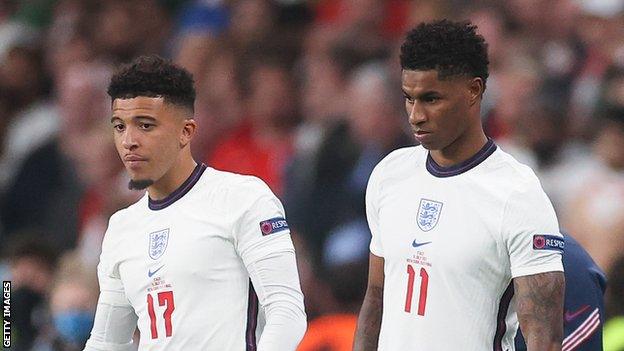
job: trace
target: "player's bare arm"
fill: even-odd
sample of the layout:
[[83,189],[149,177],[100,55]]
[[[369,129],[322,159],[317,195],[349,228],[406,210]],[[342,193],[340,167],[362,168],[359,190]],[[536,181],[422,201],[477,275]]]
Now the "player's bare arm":
[[562,321],[565,283],[563,272],[547,272],[533,275],[518,277],[514,279],[514,286],[517,306],[517,310],[520,327],[526,339],[528,351],[554,351],[562,349],[563,327],[563,319]]
[[354,351],[360,351],[377,350],[382,317],[383,305],[384,266],[384,258],[371,254],[369,256],[369,274],[367,290],[360,312],[358,320],[354,344]]

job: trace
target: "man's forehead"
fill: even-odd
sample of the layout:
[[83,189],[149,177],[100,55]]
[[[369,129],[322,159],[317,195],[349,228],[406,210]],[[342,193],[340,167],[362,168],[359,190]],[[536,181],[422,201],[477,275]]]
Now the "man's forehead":
[[439,75],[439,71],[434,69],[426,70],[414,70],[402,69],[402,78],[403,82],[424,81],[437,81],[441,80]]
[[113,113],[120,112],[120,113],[127,112],[131,112],[140,110],[143,111],[158,111],[165,107],[164,97],[149,97],[139,96],[132,98],[117,98],[113,100],[112,105],[112,109]]
[[441,77],[438,70],[433,69],[429,70],[404,70],[402,72],[402,84],[404,88],[411,89],[419,89],[442,88],[462,81],[463,76]]

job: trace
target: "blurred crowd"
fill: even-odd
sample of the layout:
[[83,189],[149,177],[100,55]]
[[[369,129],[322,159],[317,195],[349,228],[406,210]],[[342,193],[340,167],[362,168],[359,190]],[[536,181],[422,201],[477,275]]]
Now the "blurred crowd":
[[364,213],[364,193],[371,170],[391,150],[416,143],[409,132],[400,84],[399,48],[406,30],[419,22],[442,18],[473,21],[489,44],[490,72],[482,110],[486,132],[500,147],[534,169],[555,206],[562,229],[574,236],[609,276],[608,317],[624,331],[624,0],[43,0],[0,0],[0,277],[13,282],[14,346],[16,350],[79,350],[88,336],[99,291],[95,271],[108,216],[143,196],[127,189],[127,177],[113,147],[110,123],[110,101],[106,92],[109,77],[118,65],[142,54],[156,53],[171,59],[193,72],[197,88],[196,117],[200,130],[193,142],[195,159],[215,168],[262,177],[284,203],[297,250],[299,268],[310,325],[300,350],[350,350],[356,315],[365,291],[370,235]]

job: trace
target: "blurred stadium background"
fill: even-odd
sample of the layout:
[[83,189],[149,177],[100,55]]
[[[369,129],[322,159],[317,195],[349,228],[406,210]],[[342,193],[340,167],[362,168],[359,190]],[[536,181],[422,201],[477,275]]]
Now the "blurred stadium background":
[[[200,132],[193,145],[195,157],[213,167],[262,177],[284,202],[298,253],[299,267],[311,329],[300,350],[349,350],[355,319],[365,289],[369,235],[364,214],[364,191],[371,169],[389,150],[414,143],[408,132],[399,79],[398,49],[405,31],[418,22],[439,18],[468,19],[476,23],[489,44],[490,76],[484,101],[483,121],[487,131],[501,147],[535,169],[558,212],[561,226],[581,243],[610,278],[607,316],[615,322],[624,315],[624,0],[317,0],[0,0],[0,277],[13,282],[13,350],[79,350],[88,334],[98,292],[95,269],[109,215],[142,196],[127,189],[127,178],[113,148],[109,119],[110,102],[105,91],[113,67],[142,54],[157,53],[184,66],[194,74],[198,95],[196,106]],[[610,343],[605,350],[624,350]]]

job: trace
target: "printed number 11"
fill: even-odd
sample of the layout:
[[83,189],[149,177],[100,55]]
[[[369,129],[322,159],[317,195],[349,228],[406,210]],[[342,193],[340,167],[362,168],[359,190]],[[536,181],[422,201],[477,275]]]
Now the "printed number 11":
[[[424,267],[420,269],[420,273],[421,281],[417,314],[424,317],[426,304],[428,283],[429,277],[427,272]],[[412,265],[408,264],[407,267],[408,278],[407,295],[406,293],[405,312],[411,313],[413,291],[415,278],[416,273]]]

